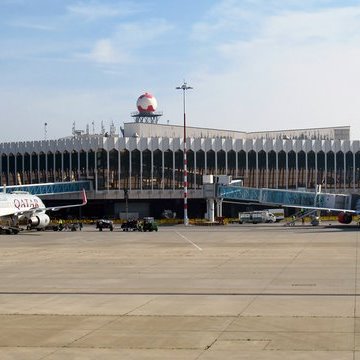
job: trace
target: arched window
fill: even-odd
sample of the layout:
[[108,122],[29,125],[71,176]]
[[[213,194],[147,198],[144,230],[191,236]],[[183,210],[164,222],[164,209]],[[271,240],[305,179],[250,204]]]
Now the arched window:
[[194,187],[195,172],[194,157],[194,153],[192,150],[188,150],[187,153],[187,165],[188,177],[187,175],[188,187],[189,189],[193,189]]
[[350,151],[349,150],[346,154],[346,175],[345,173],[346,188],[351,189],[349,188],[353,188],[353,183],[354,179],[353,178],[354,163],[353,161],[354,157],[352,152]]
[[237,176],[236,171],[236,153],[234,150],[230,150],[227,154],[227,158],[228,168],[227,174],[233,176],[231,177],[235,177]]
[[[119,181],[118,177],[119,169],[119,153],[117,149],[111,149],[109,153],[109,188],[112,189],[118,189],[119,187]],[[80,153],[80,162],[82,162],[81,155]]]
[[99,149],[96,154],[97,172],[97,180],[98,190],[102,190],[106,189],[107,181],[107,153],[105,149]]
[[215,167],[216,169],[215,162],[215,153],[213,150],[209,150],[206,155],[207,165],[207,174],[210,175],[212,174],[213,176],[215,173]]
[[217,152],[217,175],[225,175],[226,173],[226,154],[224,150],[221,150]]
[[152,171],[151,151],[147,149],[142,152],[142,188],[145,189],[151,189],[151,177]]
[[298,151],[297,162],[297,167],[298,169],[297,178],[298,184],[297,182],[297,187],[301,187],[305,188],[306,186],[306,156],[304,151],[300,151],[299,153]]
[[281,150],[278,154],[278,167],[279,179],[279,183],[278,187],[281,188],[286,188],[286,164],[286,155],[285,151]]
[[154,180],[153,187],[155,189],[161,189],[162,187],[162,152],[158,149],[153,152],[153,176]]
[[173,160],[173,152],[169,149],[164,152],[164,182],[165,180],[164,188],[167,189],[172,189],[173,185],[173,167],[174,169]]
[[344,186],[344,172],[345,168],[344,159],[344,153],[341,151],[340,151],[336,153],[336,180],[337,188],[343,188]]
[[242,150],[237,153],[238,158],[238,175],[243,178],[245,177],[246,169],[246,154],[244,150]]
[[179,150],[175,152],[175,188],[178,189],[184,188],[183,187],[183,180],[184,182],[183,175],[183,151]]
[[276,180],[277,176],[276,159],[276,155],[275,151],[271,150],[268,154],[268,180],[268,187],[271,188],[276,188],[277,186],[277,182]]
[[196,152],[196,178],[197,176],[196,182],[198,188],[203,182],[202,176],[205,174],[205,152],[202,150],[200,150]]
[[334,152],[331,151],[326,154],[327,174],[326,178],[327,188],[334,188],[336,179],[335,178],[335,157]]
[[267,164],[266,157],[266,152],[263,150],[262,150],[258,152],[258,176],[259,180],[258,181],[258,187],[266,187],[267,185],[268,180],[267,177],[268,176],[266,162]]

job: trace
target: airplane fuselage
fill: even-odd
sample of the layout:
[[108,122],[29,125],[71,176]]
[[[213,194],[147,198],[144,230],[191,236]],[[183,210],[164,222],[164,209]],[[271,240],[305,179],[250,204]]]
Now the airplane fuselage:
[[45,206],[41,199],[37,196],[25,193],[23,194],[0,194],[0,216],[6,216],[17,215],[17,213],[20,217],[22,213],[29,213],[33,210],[36,210],[38,213],[43,207],[45,212]]

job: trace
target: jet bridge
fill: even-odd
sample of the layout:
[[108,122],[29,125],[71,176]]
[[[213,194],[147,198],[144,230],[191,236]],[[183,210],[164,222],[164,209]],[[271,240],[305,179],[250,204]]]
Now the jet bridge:
[[252,188],[231,184],[231,181],[215,182],[205,182],[203,187],[204,191],[204,198],[207,198],[208,219],[213,222],[215,209],[214,203],[217,203],[217,215],[222,217],[222,202],[247,203],[255,203],[262,205],[296,207],[320,207],[318,208],[357,210],[359,203],[360,196],[357,194],[343,194],[321,193],[321,187],[319,186],[316,192],[289,190],[284,190],[264,188]]
[[306,207],[313,206],[322,208],[343,209],[352,209],[351,202],[351,195],[309,192],[303,191],[256,188],[238,187],[229,185],[215,184],[215,193],[217,199],[229,200],[242,202],[255,202],[260,204],[281,205],[299,207],[303,206]]

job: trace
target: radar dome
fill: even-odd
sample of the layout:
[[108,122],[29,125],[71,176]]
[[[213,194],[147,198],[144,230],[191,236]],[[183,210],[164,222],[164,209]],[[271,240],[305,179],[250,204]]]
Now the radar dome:
[[144,113],[155,112],[157,107],[157,101],[155,97],[151,94],[149,93],[145,93],[138,98],[137,103],[137,108],[140,113]]

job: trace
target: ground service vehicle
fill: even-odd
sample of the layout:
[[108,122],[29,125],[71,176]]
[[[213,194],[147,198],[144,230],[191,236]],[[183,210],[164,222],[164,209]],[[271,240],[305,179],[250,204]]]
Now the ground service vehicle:
[[152,217],[147,217],[143,219],[143,231],[150,231],[150,232],[154,231],[158,231],[158,227],[156,223]]
[[140,231],[142,230],[142,226],[140,222],[137,220],[128,220],[121,225],[121,229],[124,231]]
[[239,222],[240,224],[247,223],[251,223],[255,224],[260,223],[275,223],[276,221],[276,217],[273,213],[266,211],[254,211],[250,212],[245,212],[239,213]]
[[96,221],[96,229],[100,229],[98,230],[101,231],[104,229],[110,229],[110,231],[113,231],[114,227],[113,226],[113,222],[111,220],[107,220],[101,219]]

